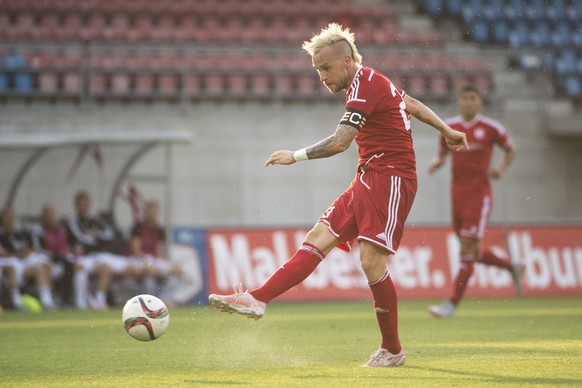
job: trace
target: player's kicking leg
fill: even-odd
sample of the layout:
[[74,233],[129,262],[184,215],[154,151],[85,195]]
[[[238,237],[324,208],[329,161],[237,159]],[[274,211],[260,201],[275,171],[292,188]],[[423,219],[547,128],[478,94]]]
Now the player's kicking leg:
[[250,318],[259,319],[264,315],[267,303],[278,296],[300,283],[311,274],[327,254],[339,242],[329,231],[326,225],[318,222],[313,229],[308,233],[302,245],[297,252],[260,287],[250,291],[242,292],[242,286],[231,295],[221,295],[213,294],[209,296],[209,301],[213,307],[217,308],[224,312],[241,314]]

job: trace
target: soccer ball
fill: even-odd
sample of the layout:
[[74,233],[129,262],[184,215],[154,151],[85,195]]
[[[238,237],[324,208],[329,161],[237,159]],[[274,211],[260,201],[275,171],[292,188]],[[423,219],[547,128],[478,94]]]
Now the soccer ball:
[[123,309],[122,316],[122,322],[128,334],[134,338],[141,341],[152,341],[158,338],[164,334],[169,324],[169,313],[167,308],[163,301],[152,295],[143,294],[134,297],[127,301]]

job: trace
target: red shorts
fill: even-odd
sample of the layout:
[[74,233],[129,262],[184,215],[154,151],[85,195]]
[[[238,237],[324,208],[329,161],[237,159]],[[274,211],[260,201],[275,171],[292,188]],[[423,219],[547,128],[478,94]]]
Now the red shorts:
[[405,222],[413,203],[418,185],[416,179],[409,179],[381,174],[373,170],[358,173],[347,190],[339,197],[333,203],[319,220],[328,225],[330,232],[341,241],[340,248],[346,248],[355,239],[368,241],[391,253],[395,253],[401,241]]
[[490,216],[492,205],[491,195],[485,193],[483,194],[467,193],[465,196],[464,193],[455,193],[453,196],[453,226],[455,231],[458,236],[474,238],[480,240],[482,239]]

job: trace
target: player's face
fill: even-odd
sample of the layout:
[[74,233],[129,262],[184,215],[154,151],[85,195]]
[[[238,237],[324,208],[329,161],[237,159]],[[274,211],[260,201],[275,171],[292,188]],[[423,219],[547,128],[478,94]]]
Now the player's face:
[[475,117],[479,111],[481,106],[481,99],[478,93],[471,91],[467,91],[460,94],[458,98],[458,104],[460,111],[462,117],[467,121]]
[[90,211],[91,204],[90,199],[86,197],[81,197],[83,198],[79,198],[76,204],[77,212],[80,216],[88,216]]
[[52,226],[56,225],[57,221],[57,216],[55,208],[51,206],[47,206],[43,208],[42,216],[42,220],[44,224],[48,226]]
[[325,46],[312,56],[313,66],[316,70],[321,81],[331,93],[336,93],[349,87],[351,80],[349,77],[349,70],[350,60],[342,51],[335,50],[333,46]]

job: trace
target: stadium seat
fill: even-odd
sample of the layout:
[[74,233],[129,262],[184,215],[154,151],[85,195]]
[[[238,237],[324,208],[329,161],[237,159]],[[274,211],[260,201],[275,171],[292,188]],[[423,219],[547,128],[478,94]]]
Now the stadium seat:
[[31,93],[34,88],[34,82],[33,73],[26,71],[17,71],[14,75],[14,91],[18,93]]
[[91,78],[90,87],[90,94],[93,95],[100,95],[104,94],[107,90],[107,76],[105,73],[99,72],[100,73],[96,73],[92,74]]
[[111,76],[111,93],[115,95],[127,95],[130,90],[130,78],[129,74],[125,73],[113,73]]
[[443,14],[444,12],[443,1],[441,0],[425,0],[424,3],[424,8],[425,12],[432,16],[439,16]]
[[576,75],[572,74],[564,77],[562,81],[564,92],[567,96],[571,97],[578,98],[582,97],[582,81],[581,76]]
[[58,77],[57,73],[53,72],[43,72],[38,75],[38,84],[39,92],[43,94],[55,94],[58,89]]
[[163,73],[158,76],[158,91],[161,95],[170,96],[176,96],[179,91],[179,83],[178,75],[174,73]]
[[154,74],[147,72],[141,72],[136,74],[135,73],[134,84],[134,93],[141,95],[151,95],[154,91]]
[[202,90],[202,84],[200,75],[196,73],[190,73],[185,76],[184,91],[187,96],[195,96],[200,94]]
[[271,91],[270,88],[270,78],[268,74],[262,73],[252,74],[250,81],[251,94],[255,96],[264,96],[269,95]]
[[214,96],[218,96],[222,95],[225,90],[224,77],[220,74],[209,74],[204,77],[205,83],[205,94]]
[[7,73],[3,71],[0,71],[0,93],[3,94],[7,92],[8,90],[8,85],[9,87],[8,80],[9,78]]
[[486,19],[482,18],[474,18],[469,24],[469,28],[470,36],[472,40],[478,43],[489,43],[489,23]]
[[68,94],[78,94],[82,91],[81,86],[81,76],[79,72],[70,71],[72,72],[67,72],[63,74],[63,85],[62,89],[63,93]]

